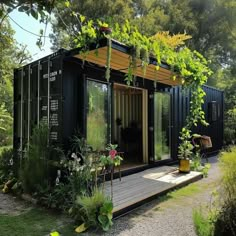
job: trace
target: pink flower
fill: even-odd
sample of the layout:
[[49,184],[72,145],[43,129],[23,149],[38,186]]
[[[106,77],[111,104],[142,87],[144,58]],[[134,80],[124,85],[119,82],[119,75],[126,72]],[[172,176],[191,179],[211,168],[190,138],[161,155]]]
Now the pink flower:
[[110,150],[109,153],[109,157],[110,155],[112,159],[114,159],[117,153],[117,151],[115,150]]

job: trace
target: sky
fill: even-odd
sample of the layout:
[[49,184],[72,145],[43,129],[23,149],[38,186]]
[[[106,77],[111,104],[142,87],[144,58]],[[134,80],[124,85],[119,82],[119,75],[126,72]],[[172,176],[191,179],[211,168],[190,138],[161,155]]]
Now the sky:
[[[39,48],[36,44],[38,37],[31,34],[27,32],[22,29],[15,23],[10,19],[11,18],[15,21],[22,27],[29,31],[30,31],[35,34],[39,34],[40,29],[45,29],[45,24],[40,23],[35,19],[33,17],[21,12],[19,12],[16,10],[11,13],[10,12],[10,17],[9,19],[12,27],[13,28],[15,32],[15,36],[14,36],[18,43],[20,43],[24,45],[27,45],[27,48],[31,55],[32,55],[33,61],[43,57],[47,55],[51,54],[50,46],[51,47],[50,39],[48,38],[45,39],[45,43],[41,51]],[[50,35],[48,34],[52,33],[52,29],[50,24],[48,24],[47,28],[45,36],[46,35]]]

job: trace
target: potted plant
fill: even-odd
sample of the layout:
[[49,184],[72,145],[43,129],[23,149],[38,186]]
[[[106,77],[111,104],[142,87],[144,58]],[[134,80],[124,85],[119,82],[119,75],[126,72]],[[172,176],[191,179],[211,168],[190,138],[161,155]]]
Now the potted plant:
[[178,150],[179,164],[179,172],[184,173],[189,173],[190,171],[190,160],[192,156],[193,152],[193,146],[190,140],[191,137],[189,129],[183,128],[181,133],[181,137],[180,138],[182,142],[181,143],[179,146]]
[[113,166],[118,166],[122,163],[120,162],[124,159],[119,155],[117,155],[117,149],[116,151],[117,145],[109,144],[107,148],[105,149],[108,151],[108,155],[101,155],[100,158],[100,162],[103,167],[109,172],[115,167]]
[[100,32],[106,34],[104,35],[111,34],[112,33],[112,29],[110,28],[108,24],[100,22],[99,25],[99,30]]

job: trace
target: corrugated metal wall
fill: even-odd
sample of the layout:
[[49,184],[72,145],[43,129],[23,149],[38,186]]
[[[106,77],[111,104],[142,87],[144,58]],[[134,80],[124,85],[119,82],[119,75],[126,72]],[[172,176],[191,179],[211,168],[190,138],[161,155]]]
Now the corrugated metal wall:
[[[206,86],[205,85],[204,90],[206,93],[204,108],[206,115],[206,119],[209,124],[210,125],[206,127],[204,126],[200,126],[192,131],[200,132],[198,133],[203,134],[210,136],[212,140],[212,143],[213,147],[208,151],[215,151],[220,149],[223,145],[223,122],[224,118],[223,114],[224,108],[224,102],[223,104],[224,98],[224,92],[211,87]],[[217,109],[217,111],[216,120],[212,121],[211,116],[211,112],[215,112],[210,109],[210,106],[212,102],[216,103]]]
[[178,87],[174,87],[170,89],[168,89],[171,95],[171,100],[172,100],[171,104],[172,122],[171,120],[172,125],[171,129],[172,139],[171,147],[172,151],[172,158],[177,158],[178,149],[179,141],[179,134],[182,128],[185,124],[185,120],[189,112],[190,92],[186,90],[185,90],[180,86]]
[[14,147],[15,149],[23,150],[28,142],[32,133],[33,129],[41,120],[49,124],[50,124],[50,133],[49,138],[51,142],[60,142],[61,137],[62,121],[61,117],[62,109],[62,57],[54,54],[50,57],[48,57],[41,61],[34,62],[22,68],[15,70],[14,77]]

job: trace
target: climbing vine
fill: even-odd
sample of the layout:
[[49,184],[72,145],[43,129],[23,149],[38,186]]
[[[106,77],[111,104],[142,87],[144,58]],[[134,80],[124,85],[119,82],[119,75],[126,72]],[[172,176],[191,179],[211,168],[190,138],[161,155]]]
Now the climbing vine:
[[141,65],[143,70],[143,75],[145,78],[146,68],[149,63],[150,58],[154,58],[156,62],[155,70],[158,71],[162,62],[166,62],[174,73],[172,80],[175,80],[177,75],[182,81],[182,87],[190,89],[191,93],[190,111],[187,117],[185,125],[180,133],[180,140],[182,141],[179,147],[179,158],[188,158],[183,154],[185,147],[191,149],[190,143],[191,131],[191,126],[196,126],[199,122],[204,125],[207,125],[202,107],[204,100],[205,93],[202,86],[206,83],[208,76],[212,73],[207,65],[207,61],[201,54],[196,51],[192,51],[185,45],[184,41],[192,37],[185,34],[179,34],[171,36],[168,32],[162,32],[150,37],[141,34],[136,27],[132,26],[128,21],[122,26],[115,24],[111,30],[107,23],[100,21],[86,20],[85,17],[80,15],[80,21],[81,27],[80,31],[75,39],[77,46],[81,48],[81,53],[86,54],[91,44],[93,44],[98,49],[100,40],[106,38],[107,40],[108,49],[107,54],[105,78],[109,81],[110,75],[110,66],[112,38],[130,47],[130,51],[128,71],[124,78],[124,79],[129,86],[135,79],[135,72],[137,68],[137,63],[141,61]]

